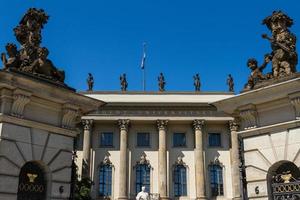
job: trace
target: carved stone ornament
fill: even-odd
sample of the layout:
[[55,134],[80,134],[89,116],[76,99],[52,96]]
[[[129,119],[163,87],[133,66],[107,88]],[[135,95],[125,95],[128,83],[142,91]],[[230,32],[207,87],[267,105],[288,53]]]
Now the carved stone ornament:
[[218,157],[215,157],[213,161],[210,162],[210,165],[217,165],[222,166],[222,164],[219,159]]
[[93,91],[94,81],[93,75],[90,73],[88,73],[87,83],[88,87],[88,91]]
[[76,120],[81,114],[78,106],[73,105],[69,104],[65,104],[63,108],[62,126],[63,128],[67,128],[70,129],[75,127],[75,124]]
[[13,94],[13,102],[11,110],[11,115],[19,118],[23,118],[24,117],[23,115],[25,106],[30,102],[30,98],[31,94],[27,92],[19,90],[15,90]]
[[128,84],[125,72],[124,74],[120,76],[121,91],[127,91]]
[[158,81],[159,91],[161,92],[165,91],[165,84],[166,86],[165,78],[163,74],[164,73],[160,73],[159,78],[158,76]]
[[198,73],[194,76],[193,75],[194,83],[195,91],[200,91],[201,84],[200,79],[200,77]]
[[120,119],[119,118],[118,123],[120,130],[124,130],[128,131],[130,124],[130,120],[128,119]]
[[193,125],[194,130],[202,130],[203,126],[204,126],[205,120],[202,120],[196,119],[194,120],[192,125]]
[[240,116],[244,123],[244,129],[249,129],[256,128],[257,126],[257,112],[255,108],[251,108],[244,110],[240,111]]
[[168,120],[157,120],[157,126],[159,130],[166,130],[167,128]]
[[112,161],[111,163],[109,156],[111,155],[107,154],[106,154],[102,162],[101,161],[101,165],[108,165],[112,166]]
[[300,97],[295,97],[291,99],[290,100],[290,101],[293,106],[295,111],[296,119],[300,119]]
[[49,16],[42,9],[30,8],[25,14],[19,23],[19,25],[14,28],[14,32],[17,40],[21,45],[19,50],[15,44],[9,43],[6,45],[6,49],[7,53],[1,53],[1,59],[5,70],[10,71],[19,72],[26,75],[29,75],[53,81],[54,83],[58,83],[65,86],[64,82],[65,76],[65,72],[57,69],[51,61],[47,58],[49,53],[48,49],[45,47],[41,47],[42,37],[41,32],[44,26],[48,22]]
[[149,159],[148,161],[146,157],[148,156],[144,153],[146,152],[143,152],[140,157],[140,160],[136,162],[138,163],[136,164],[141,164],[150,165]]
[[184,161],[183,160],[183,156],[178,156],[177,161],[176,159],[175,165],[186,165]]
[[91,130],[91,129],[93,125],[93,120],[91,119],[85,119],[81,120],[81,122],[83,126],[84,130]]
[[230,92],[234,92],[234,82],[233,78],[231,74],[229,74],[227,78],[227,82],[226,82],[228,86],[228,91]]
[[239,124],[239,120],[237,119],[233,119],[235,120],[229,121],[229,127],[231,131],[238,131],[240,126]]

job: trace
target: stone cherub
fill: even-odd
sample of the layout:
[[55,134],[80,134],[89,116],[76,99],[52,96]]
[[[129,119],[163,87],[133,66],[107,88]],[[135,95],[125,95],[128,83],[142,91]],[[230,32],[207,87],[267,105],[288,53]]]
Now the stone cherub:
[[88,91],[92,91],[93,90],[94,80],[93,75],[90,73],[88,73],[87,83],[88,85]]
[[16,44],[9,43],[6,45],[6,49],[8,57],[9,58],[6,58],[6,54],[4,53],[1,54],[1,61],[2,59],[4,69],[15,68],[19,68],[21,63],[20,60],[20,59]]
[[159,91],[163,92],[164,90],[165,92],[165,86],[166,84],[165,79],[163,73],[160,73],[159,78],[158,76],[158,81]]
[[265,24],[272,33],[272,37],[269,37],[265,34],[262,35],[262,37],[269,40],[271,44],[272,52],[272,67],[273,77],[275,78],[284,76],[289,75],[296,72],[296,67],[298,60],[298,56],[296,52],[296,36],[287,29],[293,25],[293,20],[281,11],[274,11],[272,15],[268,17],[263,20],[263,24]]
[[137,200],[150,200],[150,196],[149,195],[147,191],[146,193],[146,187],[144,186],[143,185],[141,189],[143,189],[137,194],[136,199]]
[[229,74],[227,79],[227,83],[229,90],[229,92],[234,92],[234,82],[233,78],[231,74]]
[[123,75],[120,76],[120,80],[121,88],[122,91],[127,91],[128,83],[126,78],[126,74],[124,72]]
[[200,91],[201,84],[200,79],[200,77],[198,73],[194,76],[193,75],[194,81],[195,91]]
[[260,66],[258,66],[258,63],[256,59],[252,58],[249,59],[247,63],[247,66],[250,68],[251,72],[250,76],[249,76],[247,84],[246,83],[245,88],[249,89],[253,89],[253,88],[257,82],[268,79],[268,77],[264,75],[263,76],[263,71],[266,67],[269,62],[270,62],[271,56],[268,54],[266,54],[264,58],[264,61],[262,65]]

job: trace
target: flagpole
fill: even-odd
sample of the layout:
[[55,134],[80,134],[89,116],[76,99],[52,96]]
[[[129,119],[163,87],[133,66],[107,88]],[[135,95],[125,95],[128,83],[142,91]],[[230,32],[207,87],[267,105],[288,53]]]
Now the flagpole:
[[143,76],[142,80],[142,83],[143,91],[146,91],[146,72],[145,68],[146,54],[146,44],[144,41],[143,46],[143,56],[142,60],[141,67],[143,71],[142,72],[142,78]]

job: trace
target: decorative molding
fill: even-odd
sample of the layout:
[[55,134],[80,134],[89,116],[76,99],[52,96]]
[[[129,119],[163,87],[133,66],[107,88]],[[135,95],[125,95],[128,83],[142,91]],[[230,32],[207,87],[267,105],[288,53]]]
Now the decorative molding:
[[215,160],[210,161],[209,166],[213,165],[217,165],[223,168],[226,166],[221,162],[220,163],[219,157],[216,156],[214,159]]
[[11,111],[11,115],[15,117],[22,118],[23,118],[24,110],[25,106],[30,102],[30,99],[31,93],[21,90],[18,89],[13,92],[13,102]]
[[183,156],[178,156],[177,161],[176,159],[175,165],[181,165],[186,166],[186,164],[183,160]]
[[85,120],[81,120],[81,122],[83,126],[84,130],[89,130],[90,131],[93,125],[93,120],[91,119],[83,119]]
[[119,118],[118,123],[120,130],[125,130],[127,133],[130,125],[130,120],[128,119],[120,119]]
[[240,114],[239,112],[241,118],[244,123],[243,122],[244,129],[250,129],[257,128],[258,125],[257,120],[257,113],[256,109],[254,105],[248,105],[246,109],[240,110]]
[[192,125],[193,125],[194,130],[202,130],[203,126],[204,126],[205,120],[202,120],[196,119],[194,120]]
[[106,165],[113,166],[111,161],[109,157],[111,155],[107,153],[104,158],[102,162],[101,161],[100,166]]
[[81,114],[79,107],[71,104],[68,104],[68,103],[63,106],[63,110],[62,123],[61,123],[63,128],[71,129],[75,127],[75,122],[76,120]]
[[168,120],[157,120],[157,128],[160,130],[166,130],[167,128]]
[[143,152],[140,157],[140,160],[136,162],[138,163],[135,164],[140,165],[138,164],[143,165],[144,164],[150,166],[150,162],[151,161],[147,160],[147,156],[145,152]]
[[290,101],[293,106],[295,111],[296,119],[300,119],[300,97],[295,97],[291,99],[290,100]]

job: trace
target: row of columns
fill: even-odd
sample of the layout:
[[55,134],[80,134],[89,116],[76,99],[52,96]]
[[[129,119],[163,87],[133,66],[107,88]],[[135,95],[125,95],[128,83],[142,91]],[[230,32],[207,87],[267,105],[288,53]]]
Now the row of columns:
[[[206,121],[195,119],[192,124],[194,129],[195,139],[195,147],[194,151],[195,157],[196,191],[196,199],[207,199],[205,191],[205,176],[203,142],[203,128]],[[159,137],[159,146],[158,150],[159,162],[158,171],[159,175],[158,180],[159,181],[158,188],[161,199],[169,199],[167,188],[167,172],[168,174],[167,165],[167,128],[168,120],[157,120],[157,125]],[[130,123],[130,119],[119,119],[118,123],[120,130],[120,141],[119,186],[119,199],[128,199],[127,184],[127,162],[128,158],[127,153],[127,140]],[[238,138],[237,133],[239,124],[232,120],[230,123],[231,137],[231,160],[233,180],[233,187],[234,199],[241,199],[240,186],[239,165]],[[88,175],[89,171],[91,140],[91,129],[93,122],[92,120],[83,120],[84,131],[83,154],[83,163],[87,166],[84,166],[86,171],[84,174]]]

